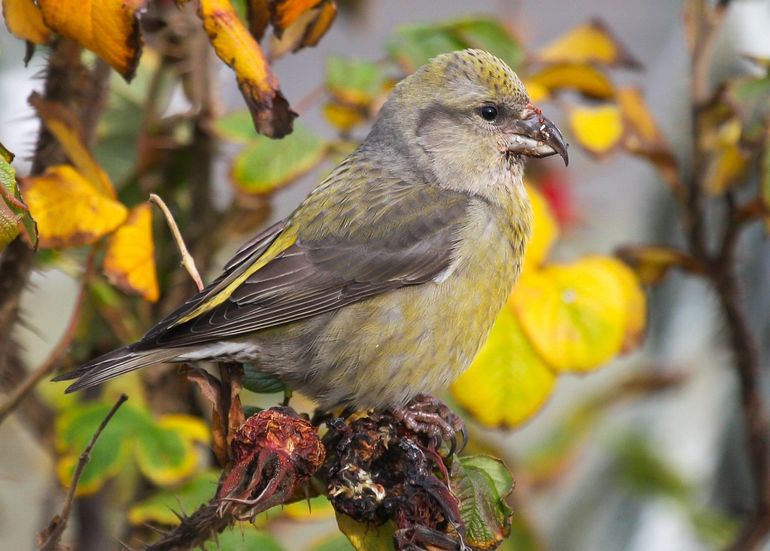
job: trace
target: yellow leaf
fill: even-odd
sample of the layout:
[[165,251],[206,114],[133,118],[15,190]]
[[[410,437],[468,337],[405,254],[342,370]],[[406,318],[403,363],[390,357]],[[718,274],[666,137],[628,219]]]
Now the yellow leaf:
[[595,67],[584,64],[567,64],[557,64],[548,66],[529,77],[528,82],[541,87],[550,92],[562,90],[575,90],[589,97],[599,99],[608,99],[613,97],[615,92],[613,84],[604,73]]
[[142,50],[142,40],[139,24],[139,11],[147,0],[39,0],[39,4],[45,23],[49,28],[89,49],[106,61],[127,80],[132,79]]
[[536,56],[539,60],[551,63],[595,63],[612,66],[621,66],[631,68],[641,68],[641,64],[635,59],[611,32],[605,23],[599,19],[594,19],[586,23],[578,26],[545,46]]
[[513,427],[528,419],[539,410],[551,393],[555,382],[555,376],[532,346],[525,335],[510,306],[506,306],[499,314],[488,338],[471,365],[452,385],[451,392],[456,401],[481,424],[491,427]]
[[593,370],[619,353],[624,341],[627,323],[627,300],[624,289],[614,270],[608,269],[603,259],[595,257],[587,257],[569,264],[547,266],[541,270],[524,272],[509,300],[526,334],[542,358],[558,372],[585,372]]
[[38,225],[40,246],[44,248],[72,247],[93,243],[103,236],[111,232],[124,222],[128,214],[125,206],[118,202],[99,193],[73,167],[66,165],[60,165],[50,168],[41,176],[25,178],[22,182],[23,197]]
[[583,148],[593,154],[599,156],[609,153],[619,142],[623,134],[623,126],[621,114],[619,107],[613,104],[607,104],[596,107],[581,106],[571,109],[569,113],[569,124],[573,134]]
[[3,14],[7,26],[10,32],[19,38],[37,44],[48,44],[51,38],[51,33],[43,21],[42,14],[40,10],[33,0],[3,0],[2,4]]
[[348,539],[353,547],[357,551],[394,551],[393,535],[395,529],[392,522],[379,525],[359,522],[344,514],[338,512],[336,516],[339,529]]
[[647,300],[638,278],[634,272],[624,263],[612,257],[604,257],[594,256],[593,259],[615,275],[622,288],[626,303],[626,322],[624,339],[621,352],[626,353],[638,348],[643,341],[645,336],[647,317]]
[[282,137],[291,131],[292,121],[296,115],[289,107],[288,103],[280,91],[278,81],[266,61],[259,45],[240,20],[230,0],[200,0],[199,14],[211,42],[218,56],[234,70],[239,87],[244,97],[258,131],[271,137]]
[[527,184],[526,189],[531,201],[533,212],[533,232],[525,253],[524,264],[524,269],[535,269],[543,263],[553,243],[558,237],[559,229],[555,218],[547,201],[537,188]]
[[170,429],[182,435],[182,437],[190,441],[205,444],[211,443],[211,433],[208,425],[199,418],[190,415],[180,414],[168,414],[160,417],[157,422],[158,426],[166,429]]
[[741,122],[737,117],[729,120],[719,127],[710,140],[706,140],[705,147],[711,150],[712,154],[706,169],[705,185],[708,192],[713,195],[719,195],[723,193],[732,185],[738,182],[743,176],[748,168],[751,155],[743,150],[740,145],[741,132],[742,128]]
[[528,93],[530,100],[534,103],[541,102],[549,98],[549,90],[542,84],[538,82],[527,79],[523,79],[523,82]]
[[325,520],[334,516],[334,509],[331,503],[326,496],[323,495],[299,501],[283,506],[283,512],[285,516],[293,520],[314,522],[316,521]]
[[82,138],[82,129],[79,122],[72,113],[59,103],[45,101],[38,93],[33,93],[29,99],[30,103],[35,109],[50,132],[54,135],[69,159],[75,166],[80,174],[99,192],[110,198],[115,198],[115,190],[107,174],[96,161],[84,144]]
[[151,208],[149,204],[141,204],[132,209],[125,223],[111,236],[104,261],[104,271],[111,283],[126,292],[139,295],[151,302],[156,302],[159,297],[159,291],[154,258],[154,245],[152,233],[152,219]]
[[323,107],[323,113],[328,122],[341,131],[345,132],[366,120],[361,108],[347,105],[333,101],[326,103]]

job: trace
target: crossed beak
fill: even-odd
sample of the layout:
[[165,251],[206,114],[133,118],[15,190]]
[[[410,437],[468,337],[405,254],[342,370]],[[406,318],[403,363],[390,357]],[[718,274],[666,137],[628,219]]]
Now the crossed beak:
[[528,109],[529,113],[524,118],[515,120],[506,131],[507,143],[506,142],[507,152],[540,158],[558,154],[563,158],[565,165],[568,165],[568,146],[565,142],[560,131],[551,121],[542,115],[540,109],[530,105]]

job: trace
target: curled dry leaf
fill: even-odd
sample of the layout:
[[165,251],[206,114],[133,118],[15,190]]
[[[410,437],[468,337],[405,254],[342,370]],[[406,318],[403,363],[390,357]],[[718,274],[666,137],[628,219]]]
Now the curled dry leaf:
[[151,208],[149,204],[141,204],[131,210],[125,223],[111,236],[104,261],[104,271],[111,283],[125,292],[138,295],[151,302],[156,302],[159,297],[159,291],[154,258],[154,245],[152,233],[152,219]]
[[227,0],[201,0],[199,12],[203,25],[218,56],[235,71],[238,84],[248,106],[256,128],[261,133],[274,138],[280,138],[292,131],[292,120],[296,117],[280,90],[278,81],[269,66],[258,43],[241,22],[232,4]]
[[580,25],[548,44],[538,52],[536,56],[538,60],[550,63],[595,63],[604,65],[639,69],[643,66],[629,52],[601,19],[595,18],[584,24]]
[[59,165],[48,169],[42,176],[24,178],[21,184],[23,196],[29,208],[31,214],[38,224],[39,238],[39,245],[44,248],[72,247],[93,243],[103,236],[113,231],[125,221],[128,213],[126,207],[119,202],[102,194],[73,167],[66,165]]
[[40,9],[33,0],[3,0],[2,4],[3,14],[8,30],[14,35],[19,38],[35,44],[48,44],[51,39],[52,33],[45,24]]
[[42,12],[45,24],[52,30],[76,42],[95,53],[107,62],[127,80],[133,79],[143,45],[139,23],[139,12],[147,0],[39,0],[38,4]]

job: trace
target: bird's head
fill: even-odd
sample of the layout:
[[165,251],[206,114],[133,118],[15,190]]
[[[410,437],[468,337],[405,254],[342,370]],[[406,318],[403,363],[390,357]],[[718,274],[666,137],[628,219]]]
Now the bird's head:
[[391,135],[396,134],[419,156],[428,159],[437,178],[447,185],[476,188],[484,185],[482,180],[489,181],[489,171],[521,172],[524,157],[543,157],[558,154],[568,163],[567,146],[559,130],[531,102],[524,86],[513,70],[497,57],[483,50],[469,49],[438,56],[398,84],[382,111],[375,129]]

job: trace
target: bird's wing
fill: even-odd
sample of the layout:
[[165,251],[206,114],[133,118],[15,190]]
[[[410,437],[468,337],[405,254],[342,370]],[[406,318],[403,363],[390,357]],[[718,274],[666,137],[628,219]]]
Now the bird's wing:
[[154,328],[135,346],[137,350],[165,347],[184,347],[233,337],[318,315],[393,289],[428,282],[450,267],[458,234],[465,220],[469,196],[429,185],[374,181],[341,194],[331,186],[317,190],[283,226],[275,226],[242,248],[228,264],[222,276]]

